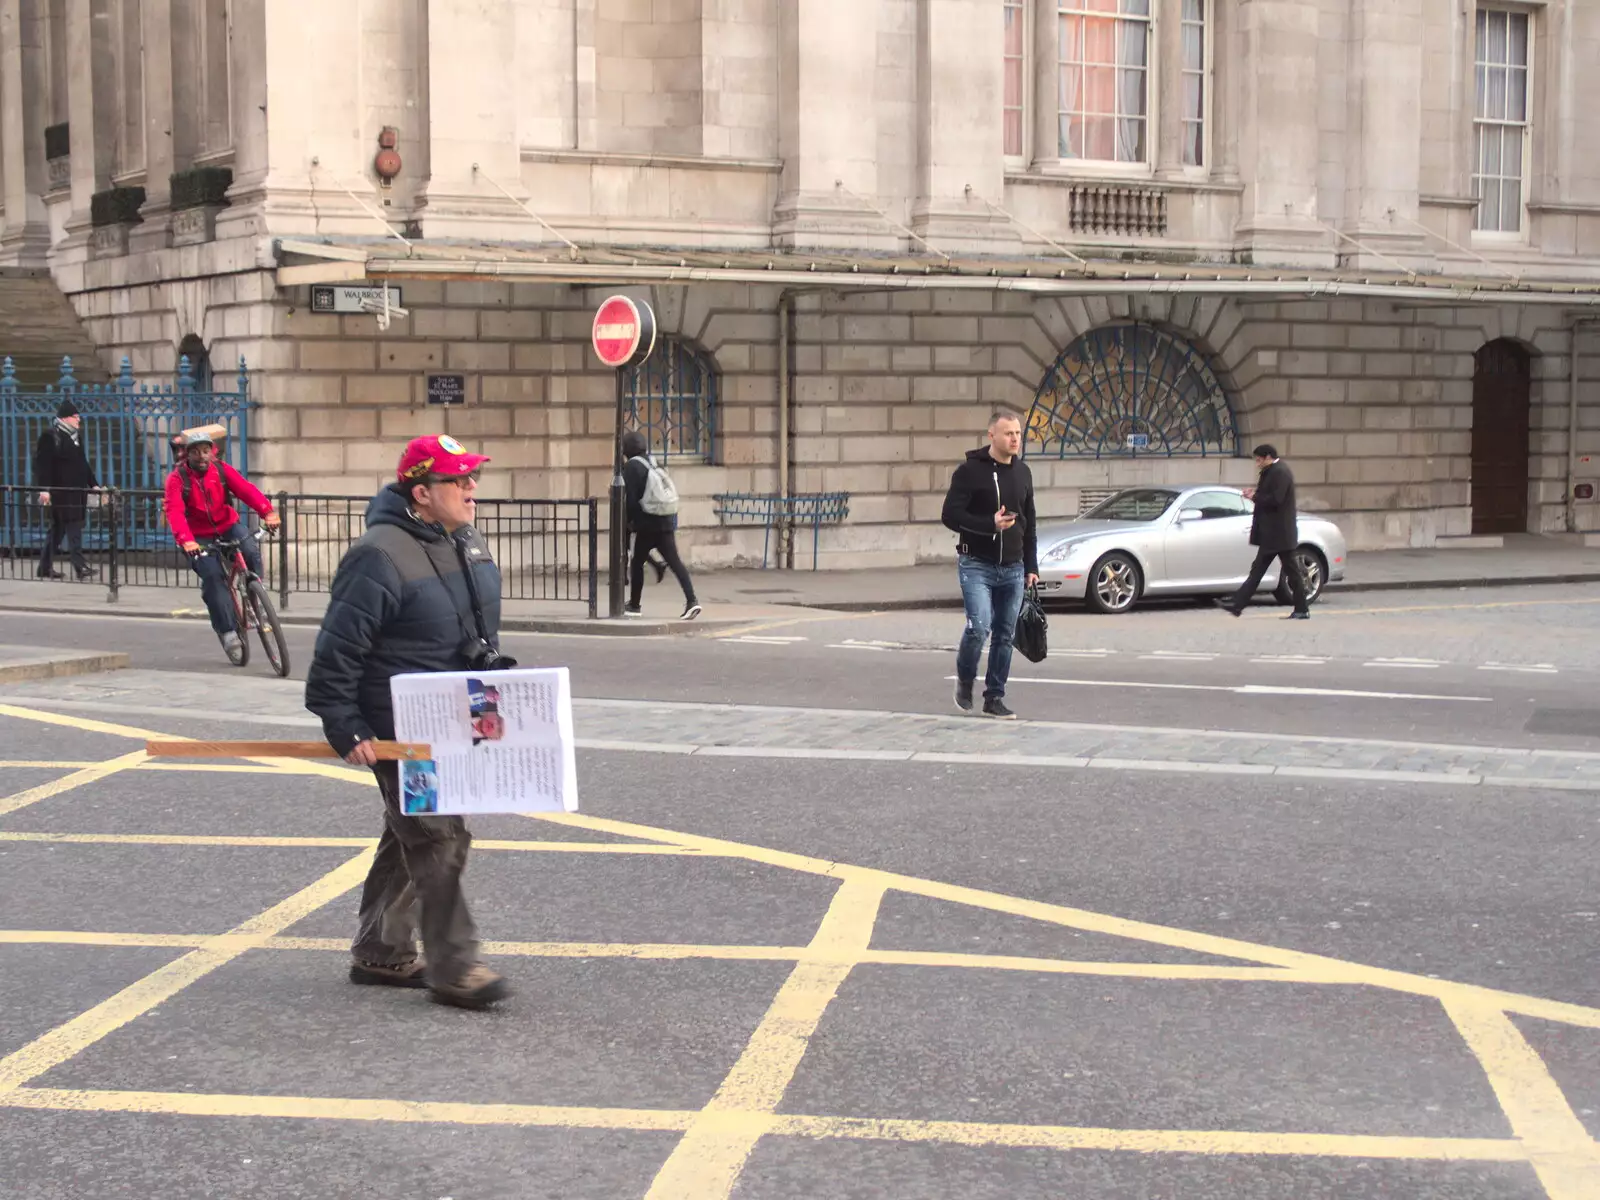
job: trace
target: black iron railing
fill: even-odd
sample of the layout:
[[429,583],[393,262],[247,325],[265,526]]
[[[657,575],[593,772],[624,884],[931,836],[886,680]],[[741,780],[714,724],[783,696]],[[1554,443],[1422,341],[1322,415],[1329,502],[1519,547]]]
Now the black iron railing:
[[[187,559],[176,545],[166,520],[163,494],[155,491],[53,492],[51,508],[39,503],[39,489],[0,485],[0,579],[37,578],[41,554],[52,533],[52,508],[58,516],[83,513],[83,545],[96,581],[105,584],[113,601],[121,587],[191,587],[195,581]],[[584,603],[591,617],[597,616],[599,534],[596,498],[568,500],[478,500],[476,524],[502,571],[504,599]],[[263,546],[264,575],[286,609],[292,594],[326,592],[345,552],[364,531],[368,497],[280,493],[271,498],[283,522],[282,535]],[[72,565],[63,545],[54,560],[66,578],[73,578]]]

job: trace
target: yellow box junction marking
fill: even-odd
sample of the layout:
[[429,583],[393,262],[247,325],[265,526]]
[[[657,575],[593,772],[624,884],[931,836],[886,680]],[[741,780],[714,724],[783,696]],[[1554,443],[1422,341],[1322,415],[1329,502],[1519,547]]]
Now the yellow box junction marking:
[[[0,941],[101,945],[195,946],[191,952],[0,1061],[0,1106],[77,1110],[681,1131],[685,1135],[654,1181],[651,1196],[727,1197],[752,1149],[763,1135],[933,1142],[991,1147],[1090,1148],[1141,1152],[1326,1156],[1453,1161],[1530,1162],[1552,1200],[1579,1200],[1600,1194],[1600,1148],[1584,1129],[1543,1062],[1510,1021],[1511,1013],[1600,1029],[1600,1009],[1447,981],[718,839],[581,814],[532,814],[536,819],[645,841],[630,843],[504,841],[477,843],[482,849],[685,854],[732,857],[842,881],[816,936],[807,947],[650,945],[591,943],[485,943],[488,952],[556,957],[776,958],[796,964],[732,1071],[707,1107],[698,1113],[627,1109],[416,1103],[395,1100],[212,1095],[29,1088],[25,1084],[249,949],[344,950],[343,940],[280,937],[282,930],[358,883],[370,862],[372,839],[208,837],[0,833],[8,841],[126,841],[139,844],[360,845],[363,853],[294,896],[226,934],[215,936],[19,931],[0,934]],[[776,1114],[776,1109],[827,1006],[852,967],[861,962],[1187,979],[1223,979],[1370,986],[1439,999],[1483,1068],[1515,1135],[1507,1140],[1224,1131],[1126,1130]],[[930,952],[871,951],[867,948],[882,896],[890,889],[1146,943],[1242,960],[1251,966],[1084,962]],[[0,714],[141,740],[159,733],[0,704]],[[260,768],[371,784],[368,771],[306,762],[259,760]],[[121,770],[129,756],[80,767],[81,772]]]
[[1587,1132],[1543,1062],[1505,1012],[1471,1000],[1447,998],[1443,1006],[1483,1069],[1516,1136],[1524,1146],[1529,1160],[1551,1200],[1591,1200],[1600,1195],[1600,1148]]
[[311,914],[326,903],[361,884],[373,859],[372,851],[365,851],[285,900],[161,968],[20,1049],[0,1059],[0,1097],[57,1066],[210,973]]
[[646,1200],[708,1200],[729,1195],[764,1129],[762,1124],[747,1120],[751,1114],[774,1114],[825,1011],[860,954],[867,949],[885,891],[881,882],[848,876],[840,885],[809,947],[818,957],[799,963],[780,989],[737,1062],[655,1177]]

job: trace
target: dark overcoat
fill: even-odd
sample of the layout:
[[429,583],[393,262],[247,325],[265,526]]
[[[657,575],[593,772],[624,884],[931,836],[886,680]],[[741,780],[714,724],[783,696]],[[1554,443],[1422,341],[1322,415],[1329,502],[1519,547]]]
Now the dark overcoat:
[[1293,550],[1298,542],[1295,482],[1289,467],[1280,460],[1272,463],[1261,472],[1255,494],[1250,543],[1265,551],[1280,553]]

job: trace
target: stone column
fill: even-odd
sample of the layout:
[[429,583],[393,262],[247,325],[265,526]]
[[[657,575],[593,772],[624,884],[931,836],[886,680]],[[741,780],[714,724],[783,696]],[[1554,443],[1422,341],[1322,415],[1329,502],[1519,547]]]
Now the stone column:
[[484,3],[480,0],[429,0],[427,33],[430,173],[420,204],[423,232],[428,238],[471,237],[537,241],[547,236],[541,226],[500,188],[521,199],[528,194],[522,184],[517,105],[516,15],[512,5]]
[[780,120],[780,156],[784,162],[774,220],[774,239],[779,246],[890,250],[898,248],[901,236],[867,205],[878,204],[876,92],[878,5],[864,0],[788,0],[782,6],[779,36]]
[[174,103],[173,90],[175,38],[173,0],[144,0],[141,6],[144,55],[143,69],[145,119],[146,201],[141,211],[143,222],[130,234],[130,249],[134,251],[166,247],[170,242],[169,229],[171,192],[170,177],[176,168],[174,160]]
[[1019,249],[1019,237],[1007,218],[991,209],[986,201],[1002,202],[1004,185],[1003,80],[1003,13],[991,0],[924,0],[918,9],[917,52],[918,108],[918,193],[912,209],[911,228],[942,249],[964,242],[990,252]]
[[1239,0],[1241,66],[1239,128],[1239,163],[1245,190],[1236,234],[1239,245],[1259,264],[1326,267],[1334,265],[1333,235],[1319,224],[1317,202],[1319,143],[1317,50],[1319,6],[1314,0]]
[[4,230],[0,237],[0,261],[8,265],[42,265],[51,244],[44,194],[48,189],[43,130],[49,122],[45,106],[43,13],[41,0],[0,0],[0,111],[5,215]]
[[115,58],[111,38],[110,0],[67,0],[67,57],[69,65],[69,118],[71,142],[71,214],[67,220],[67,248],[86,245],[91,234],[90,211],[92,195],[110,187],[116,140]]
[[382,225],[349,196],[358,195],[374,210],[379,204],[368,170],[372,154],[365,154],[359,72],[352,67],[360,61],[362,5],[351,3],[330,4],[323,0],[236,0],[233,9],[232,67],[235,154],[231,205],[217,217],[218,238],[240,234],[381,235]]
[[[1413,223],[1419,219],[1423,98],[1421,49],[1423,33],[1422,0],[1353,0],[1351,15],[1349,75],[1350,116],[1347,146],[1347,184],[1344,231],[1381,254],[1415,267],[1431,260],[1426,242]],[[1346,243],[1341,251],[1352,266],[1393,269],[1393,263]]]

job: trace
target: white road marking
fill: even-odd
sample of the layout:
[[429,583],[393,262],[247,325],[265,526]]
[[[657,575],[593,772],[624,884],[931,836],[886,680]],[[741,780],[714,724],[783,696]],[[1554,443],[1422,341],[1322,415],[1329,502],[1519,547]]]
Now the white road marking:
[[805,637],[762,636],[754,635],[743,635],[736,638],[724,639],[730,641],[765,645],[788,646],[807,641]]
[[1269,655],[1250,659],[1251,663],[1282,665],[1293,665],[1316,666],[1326,665],[1331,660],[1327,657],[1322,657],[1299,655]]
[[1477,670],[1545,674],[1558,674],[1558,669],[1552,664],[1518,664],[1486,663],[1479,666]]
[[[1246,695],[1273,695],[1457,702],[1493,702],[1490,697],[1382,692],[1346,689],[1328,689],[1252,684],[1236,686],[1145,682],[1137,681],[1012,677],[1009,682],[1089,687],[1113,687],[1160,690],[1178,690],[1216,692]],[[954,680],[955,676],[948,676],[947,680]]]
[[1211,653],[1158,650],[1150,653],[1138,656],[1142,659],[1181,661],[1214,661],[1219,655]]
[[1448,665],[1444,661],[1409,657],[1397,657],[1395,658],[1379,658],[1362,663],[1362,667],[1378,667],[1402,669],[1436,669],[1441,666]]

